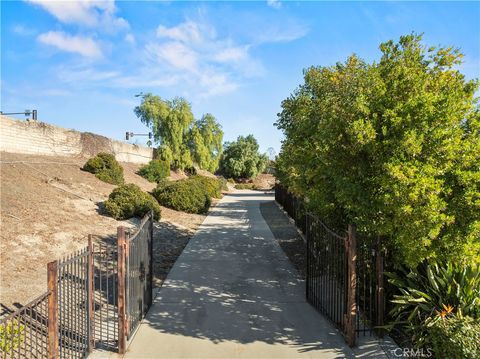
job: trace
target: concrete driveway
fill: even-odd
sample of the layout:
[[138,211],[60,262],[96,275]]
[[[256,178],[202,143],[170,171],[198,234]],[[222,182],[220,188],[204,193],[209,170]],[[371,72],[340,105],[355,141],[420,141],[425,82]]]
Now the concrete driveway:
[[238,191],[224,197],[211,212],[176,262],[163,286],[159,291],[153,305],[130,345],[124,358],[259,358],[345,358],[354,357],[353,353],[335,328],[305,301],[304,283],[279,246],[261,215],[258,204],[262,201],[273,201],[273,195],[254,191]]

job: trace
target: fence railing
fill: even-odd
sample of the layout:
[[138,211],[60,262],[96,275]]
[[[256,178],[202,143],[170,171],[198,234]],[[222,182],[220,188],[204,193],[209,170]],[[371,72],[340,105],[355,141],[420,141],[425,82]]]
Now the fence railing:
[[[357,336],[361,335],[372,334],[375,327],[383,325],[384,310],[383,267],[383,256],[377,243],[372,243],[366,236],[358,235],[355,225],[349,225],[344,234],[338,234],[326,226],[318,217],[306,210],[304,201],[290,193],[287,189],[277,185],[275,189],[275,199],[295,222],[296,226],[304,233],[307,241],[306,296],[310,303],[342,330],[349,345],[354,346]],[[378,329],[377,334],[383,334]]]
[[[88,246],[60,260],[47,263],[47,292],[38,298],[0,320],[0,358],[85,358],[96,347],[125,353],[127,341],[135,327],[140,323],[152,302],[152,285],[153,281],[152,266],[153,213],[149,213],[143,219],[136,233],[126,241],[125,228],[119,226],[117,242],[101,240],[90,235],[88,239]],[[131,296],[130,309],[122,314],[122,310]],[[140,302],[142,307],[136,307],[135,301]],[[132,283],[121,287],[121,283]],[[133,255],[125,255],[129,250]],[[141,269],[146,265],[148,270]],[[125,322],[132,323],[130,327]],[[140,285],[134,281],[141,281]],[[132,261],[127,263],[129,257]]]

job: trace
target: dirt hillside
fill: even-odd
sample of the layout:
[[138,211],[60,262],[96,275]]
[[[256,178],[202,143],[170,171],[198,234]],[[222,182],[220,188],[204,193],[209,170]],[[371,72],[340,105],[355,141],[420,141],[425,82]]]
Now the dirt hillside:
[[[14,302],[23,304],[43,293],[46,287],[46,264],[85,246],[87,235],[110,236],[115,235],[117,225],[134,226],[138,220],[117,221],[102,214],[99,204],[104,201],[115,186],[99,181],[94,175],[80,170],[86,159],[46,156],[40,156],[0,153],[0,304],[11,308]],[[190,236],[203,220],[203,215],[186,214],[162,207],[162,220],[157,227],[159,235],[162,239],[174,242],[178,236]],[[135,183],[147,192],[156,186],[135,174],[140,166],[123,162],[126,183]],[[173,174],[174,180],[181,176]]]

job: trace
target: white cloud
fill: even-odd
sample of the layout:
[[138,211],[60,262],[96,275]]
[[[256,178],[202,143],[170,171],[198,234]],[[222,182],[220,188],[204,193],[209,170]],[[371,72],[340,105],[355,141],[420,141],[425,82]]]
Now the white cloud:
[[219,50],[213,57],[216,61],[221,62],[238,62],[244,60],[248,58],[248,48],[247,46],[243,46],[241,47],[229,47]]
[[62,22],[70,24],[76,24],[92,28],[101,27],[108,31],[113,31],[130,28],[128,22],[124,19],[115,15],[116,9],[114,0],[76,0],[62,1],[40,0],[25,0],[28,2],[41,7]]
[[147,53],[153,58],[160,62],[165,61],[174,68],[195,72],[197,69],[197,55],[195,51],[187,46],[179,42],[174,41],[161,44],[149,43],[146,48]]
[[85,57],[90,58],[98,58],[102,57],[102,52],[99,45],[92,39],[88,37],[78,36],[73,36],[60,31],[51,31],[39,35],[37,39],[42,43],[48,45],[53,46],[61,50],[68,52],[77,53]]
[[277,9],[281,8],[282,5],[280,1],[278,0],[267,0],[267,5],[276,9]]
[[129,34],[125,35],[124,40],[128,43],[132,45],[134,45],[136,42],[135,36],[131,33],[127,33]]
[[11,29],[13,33],[23,36],[29,36],[35,34],[35,30],[22,24],[14,24]]

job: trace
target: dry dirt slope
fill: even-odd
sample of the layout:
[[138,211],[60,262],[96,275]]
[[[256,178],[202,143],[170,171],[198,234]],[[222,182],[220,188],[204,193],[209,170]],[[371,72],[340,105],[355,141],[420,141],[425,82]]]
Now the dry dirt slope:
[[[13,303],[17,302],[23,304],[43,293],[46,287],[46,264],[50,261],[60,258],[86,245],[86,235],[91,234],[102,236],[115,235],[117,226],[122,225],[133,226],[137,220],[120,222],[101,214],[98,204],[104,201],[115,186],[100,181],[91,174],[80,170],[86,159],[74,158],[24,155],[0,153],[0,220],[0,304],[11,308]],[[187,214],[162,208],[162,222],[157,226],[161,240],[174,241],[179,233],[190,235],[203,220],[204,216]],[[135,174],[140,165],[123,163],[126,182],[136,184],[146,191],[152,190],[155,185]]]

